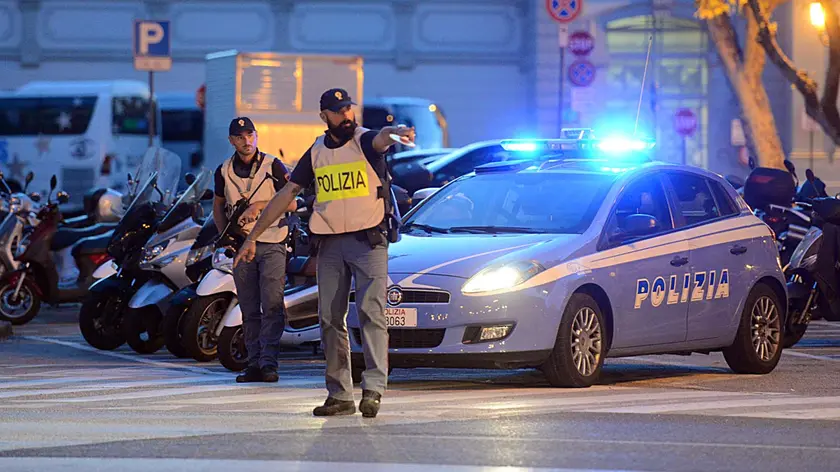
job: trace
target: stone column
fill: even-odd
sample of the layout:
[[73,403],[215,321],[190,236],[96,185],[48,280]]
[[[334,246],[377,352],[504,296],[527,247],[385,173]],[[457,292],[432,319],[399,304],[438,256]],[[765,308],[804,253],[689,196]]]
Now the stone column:
[[38,17],[41,5],[41,0],[20,0],[19,4],[22,18],[22,34],[20,46],[20,63],[22,67],[37,67],[40,65],[42,53],[38,38]]
[[416,3],[412,0],[395,0],[394,5],[396,36],[396,45],[394,51],[394,61],[398,70],[409,70],[414,68],[416,63],[416,57],[413,45],[413,39],[414,33],[413,20],[416,9]]
[[277,52],[286,53],[291,52],[291,42],[292,16],[295,4],[294,0],[272,0],[270,4],[272,10],[275,16],[275,25],[273,49]]

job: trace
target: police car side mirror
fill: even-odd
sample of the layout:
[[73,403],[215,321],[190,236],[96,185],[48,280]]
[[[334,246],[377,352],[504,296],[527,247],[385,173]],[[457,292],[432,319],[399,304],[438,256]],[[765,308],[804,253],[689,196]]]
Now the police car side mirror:
[[415,204],[416,204],[425,199],[440,189],[431,187],[429,188],[425,188],[415,191],[411,198]]
[[659,228],[659,224],[655,217],[645,214],[633,214],[626,217],[622,229],[622,234],[626,236],[635,237],[648,235],[654,233]]

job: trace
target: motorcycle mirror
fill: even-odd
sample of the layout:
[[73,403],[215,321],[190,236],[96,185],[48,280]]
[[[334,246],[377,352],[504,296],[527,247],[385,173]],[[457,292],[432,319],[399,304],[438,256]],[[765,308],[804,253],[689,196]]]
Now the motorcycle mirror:
[[27,185],[31,183],[33,181],[34,177],[34,173],[31,171],[29,172],[28,172],[25,178],[25,182]]
[[193,174],[188,172],[185,176],[185,180],[187,185],[192,185],[196,180],[196,176]]
[[206,189],[203,194],[201,198],[201,200],[209,200],[213,199],[215,195],[213,191],[210,189]]
[[57,179],[56,175],[53,175],[51,178],[50,183],[50,187],[51,191],[54,191],[56,189],[57,185]]
[[69,202],[69,195],[67,192],[61,191],[57,193],[57,200],[59,204],[64,204],[68,202]]

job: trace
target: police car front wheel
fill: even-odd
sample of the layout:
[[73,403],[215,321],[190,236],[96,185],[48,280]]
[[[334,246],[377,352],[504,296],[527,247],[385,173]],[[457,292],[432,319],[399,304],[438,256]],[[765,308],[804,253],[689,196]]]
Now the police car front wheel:
[[551,385],[557,387],[588,387],[594,384],[600,375],[606,353],[606,330],[602,311],[595,299],[585,293],[576,293],[571,298],[564,312],[553,349],[542,369]]
[[766,374],[774,370],[779,361],[782,350],[783,329],[782,318],[784,314],[779,298],[773,289],[765,284],[759,283],[752,290],[745,304],[736,336],[733,344],[722,351],[728,365],[734,372],[744,374]]

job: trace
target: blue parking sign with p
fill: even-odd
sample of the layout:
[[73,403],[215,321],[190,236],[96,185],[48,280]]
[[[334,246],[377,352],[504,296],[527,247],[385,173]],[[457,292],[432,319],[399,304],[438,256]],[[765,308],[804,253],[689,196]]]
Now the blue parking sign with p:
[[133,35],[133,52],[135,68],[139,70],[152,71],[165,71],[171,69],[171,58],[170,21],[135,20]]

